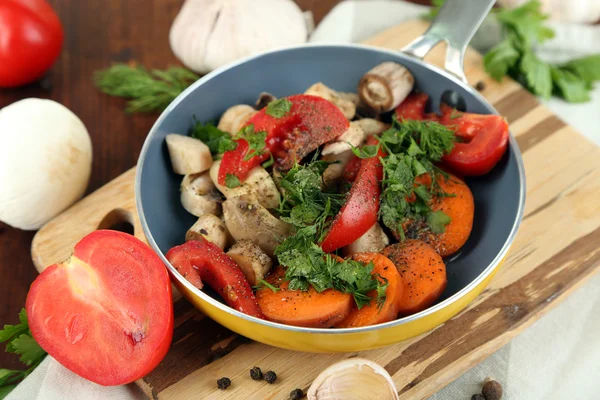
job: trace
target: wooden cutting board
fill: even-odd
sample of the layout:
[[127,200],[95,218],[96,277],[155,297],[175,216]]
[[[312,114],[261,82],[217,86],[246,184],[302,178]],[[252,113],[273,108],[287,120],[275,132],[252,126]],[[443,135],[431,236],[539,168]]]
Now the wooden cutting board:
[[[161,399],[285,399],[294,387],[306,390],[318,373],[335,361],[358,355],[380,362],[393,377],[402,399],[419,399],[431,395],[501,347],[563,299],[600,268],[600,150],[555,116],[515,82],[507,80],[500,84],[491,80],[483,71],[481,55],[469,50],[465,58],[465,72],[471,84],[485,83],[483,94],[509,121],[524,156],[527,184],[527,201],[523,223],[506,262],[487,289],[464,311],[437,329],[413,339],[384,348],[355,354],[313,354],[288,351],[253,342],[235,334],[205,317],[180,298],[175,300],[175,330],[172,347],[165,359],[151,374],[138,383],[150,397]],[[68,257],[73,246],[81,237],[99,227],[110,227],[125,220],[132,223],[136,236],[143,238],[134,203],[134,168],[81,201],[46,225],[35,237],[32,246],[32,258],[39,269]],[[398,49],[424,31],[426,26],[423,22],[413,21],[391,29],[367,41],[371,45]],[[272,385],[251,380],[248,371],[254,366],[276,371],[279,379]],[[223,376],[231,378],[234,384],[226,391],[217,390],[216,380]],[[442,55],[438,50],[427,58],[441,66]]]

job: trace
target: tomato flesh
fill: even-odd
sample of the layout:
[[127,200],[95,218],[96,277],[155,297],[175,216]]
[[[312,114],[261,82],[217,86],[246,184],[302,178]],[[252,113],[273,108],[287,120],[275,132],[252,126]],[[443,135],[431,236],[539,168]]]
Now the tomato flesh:
[[425,108],[428,100],[428,95],[424,93],[414,93],[409,95],[406,99],[401,102],[395,110],[395,113],[398,120],[406,119],[407,120],[423,120],[427,119],[425,112]]
[[229,306],[239,311],[258,318],[264,318],[250,286],[243,273],[236,263],[216,245],[202,238],[202,240],[193,240],[172,248],[166,255],[170,263],[191,283],[201,290],[205,283],[217,292]]
[[[382,157],[386,154],[380,149],[377,157],[362,159],[360,168],[345,204],[335,218],[328,233],[321,244],[322,249],[328,253],[347,245],[353,242],[364,234],[377,222],[381,190],[380,183],[383,177],[383,168],[378,157]],[[373,137],[369,137],[365,145],[375,145],[378,141]]]
[[464,176],[479,176],[488,173],[499,161],[507,149],[508,141],[508,124],[503,117],[496,115],[485,115],[459,112],[447,106],[442,106],[442,115],[439,122],[454,130],[455,134],[462,142],[455,143],[453,150],[447,155],[443,157],[443,161],[453,170]]
[[35,279],[27,296],[26,306],[30,328],[34,338],[48,353],[68,369],[89,380],[102,385],[120,385],[135,381],[152,371],[165,356],[171,343],[173,331],[173,308],[169,276],[160,258],[145,244],[133,236],[116,231],[101,230],[89,234],[76,245],[70,259],[63,263],[50,266]]
[[16,87],[32,82],[41,77],[52,65],[56,60],[61,50],[63,39],[63,30],[58,18],[48,3],[44,0],[2,0],[0,4],[0,30],[1,34],[0,43],[0,87]]
[[247,121],[246,126],[253,125],[255,132],[267,131],[266,152],[261,157],[256,156],[245,162],[240,163],[247,151],[247,141],[246,147],[240,146],[224,154],[219,171],[219,183],[224,185],[227,174],[235,175],[243,182],[250,170],[269,158],[269,153],[273,155],[276,165],[283,170],[289,169],[308,154],[323,144],[330,141],[344,133],[349,127],[349,123],[342,112],[332,103],[318,96],[300,94],[287,97],[291,104],[291,109],[287,114],[279,118],[269,115],[265,107]]

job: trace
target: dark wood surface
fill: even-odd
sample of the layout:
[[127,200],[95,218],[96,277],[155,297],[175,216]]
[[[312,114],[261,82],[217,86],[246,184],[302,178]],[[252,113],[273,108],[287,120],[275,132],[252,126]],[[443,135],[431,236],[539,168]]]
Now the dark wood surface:
[[[61,56],[48,75],[42,82],[14,90],[0,90],[0,108],[24,98],[33,97],[50,98],[66,106],[82,119],[90,134],[94,145],[92,174],[87,193],[97,189],[131,167],[135,165],[145,137],[157,115],[126,115],[123,111],[124,101],[101,94],[93,86],[92,78],[94,71],[107,67],[110,63],[135,60],[147,67],[163,68],[178,63],[170,49],[168,41],[169,28],[183,0],[49,0],[62,22],[65,32],[65,39]],[[37,274],[30,257],[30,245],[34,234],[9,227],[0,223],[0,325],[17,322],[17,314],[24,305],[29,286]],[[303,10],[312,10],[316,23],[341,0],[296,0]],[[0,368],[22,368],[15,357],[0,351]],[[427,0],[414,1],[422,3]]]

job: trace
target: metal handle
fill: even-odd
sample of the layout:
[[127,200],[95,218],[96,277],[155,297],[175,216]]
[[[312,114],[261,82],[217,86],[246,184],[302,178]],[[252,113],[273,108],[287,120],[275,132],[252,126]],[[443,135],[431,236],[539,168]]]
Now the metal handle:
[[447,45],[446,57],[444,67],[449,72],[460,78],[463,82],[467,82],[464,72],[463,65],[464,55],[468,44],[494,4],[496,0],[447,0],[426,32],[401,50],[404,53],[420,59],[424,58],[439,42],[444,41]]

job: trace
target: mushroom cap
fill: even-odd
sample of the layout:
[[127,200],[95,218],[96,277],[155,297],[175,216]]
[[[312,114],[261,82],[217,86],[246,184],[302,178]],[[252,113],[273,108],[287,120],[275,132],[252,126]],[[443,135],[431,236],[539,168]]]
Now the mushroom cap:
[[73,203],[83,195],[90,177],[92,161],[92,144],[87,130],[81,120],[67,108],[54,101],[34,98],[29,98],[14,103],[0,110],[0,220],[14,227],[26,230],[36,230]]

